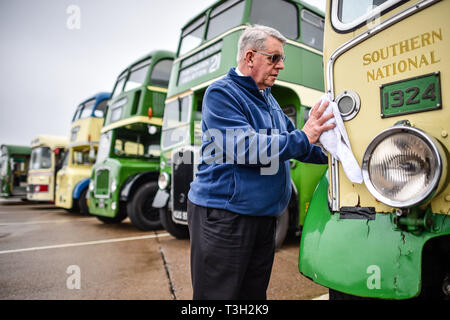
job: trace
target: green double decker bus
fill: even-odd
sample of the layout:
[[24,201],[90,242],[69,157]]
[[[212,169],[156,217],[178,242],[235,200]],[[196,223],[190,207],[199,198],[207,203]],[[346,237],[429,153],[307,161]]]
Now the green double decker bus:
[[26,200],[26,196],[27,174],[29,166],[31,153],[31,147],[27,146],[9,145],[4,144],[0,146],[0,197],[5,198],[20,198]]
[[[177,238],[189,237],[187,225],[187,195],[196,171],[201,143],[201,117],[203,96],[209,84],[227,74],[230,68],[236,65],[237,46],[239,38],[243,31],[253,24],[267,25],[278,30],[288,39],[285,49],[286,56],[285,69],[280,72],[277,80],[272,88],[272,93],[284,111],[298,128],[302,127],[306,120],[309,110],[320,98],[323,93],[324,87],[322,60],[323,34],[324,21],[322,12],[302,1],[294,0],[224,0],[218,1],[195,17],[182,28],[177,54],[171,75],[163,122],[161,146],[161,172],[158,183],[160,188],[153,205],[160,208],[161,222],[166,230]],[[328,166],[302,163],[292,160],[291,166],[292,187],[293,191],[291,201],[278,222],[277,233],[277,245],[280,246],[289,230],[299,233],[313,192],[320,178]]]
[[175,55],[171,52],[159,50],[150,53],[125,69],[118,77],[108,104],[108,109],[101,133],[96,162],[92,169],[89,187],[89,212],[105,223],[119,223],[128,216],[134,226],[142,230],[152,230],[160,227],[158,210],[152,207],[153,198],[157,191],[157,182],[159,173],[160,153],[160,140],[163,113],[170,73]]

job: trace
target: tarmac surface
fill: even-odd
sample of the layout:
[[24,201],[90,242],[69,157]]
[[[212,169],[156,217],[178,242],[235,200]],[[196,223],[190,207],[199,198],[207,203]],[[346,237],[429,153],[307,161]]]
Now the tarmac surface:
[[[190,255],[189,240],[177,240],[164,230],[144,232],[134,227],[128,218],[118,225],[104,224],[94,217],[71,213],[50,204],[5,200],[0,200],[0,300],[56,299],[71,300],[135,300],[188,300],[192,298],[189,261]],[[267,295],[269,300],[298,300],[327,299],[328,289],[314,283],[300,274],[298,270],[298,259],[299,237],[290,237],[275,255],[275,259]]]

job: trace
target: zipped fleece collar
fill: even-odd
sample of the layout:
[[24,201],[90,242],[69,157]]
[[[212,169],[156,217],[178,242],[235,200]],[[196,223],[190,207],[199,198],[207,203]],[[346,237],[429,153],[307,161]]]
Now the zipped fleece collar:
[[271,88],[269,87],[263,90],[263,93],[259,90],[256,83],[252,77],[250,76],[240,76],[236,73],[235,68],[236,67],[232,67],[229,71],[228,76],[235,82],[239,85],[243,87],[254,95],[259,98],[263,101],[266,102],[267,95],[268,96],[271,92]]

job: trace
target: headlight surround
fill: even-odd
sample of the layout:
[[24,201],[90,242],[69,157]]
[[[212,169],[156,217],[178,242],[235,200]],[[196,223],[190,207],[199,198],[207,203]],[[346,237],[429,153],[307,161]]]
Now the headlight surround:
[[169,186],[170,178],[168,174],[169,173],[163,172],[159,175],[158,182],[158,187],[162,190],[164,190]]
[[115,192],[117,189],[117,182],[114,178],[111,184],[111,192]]
[[365,185],[373,196],[380,201],[392,207],[401,208],[407,208],[422,204],[431,198],[439,190],[439,182],[446,179],[442,179],[444,153],[439,143],[420,129],[404,126],[396,126],[385,130],[376,136],[369,144],[363,156],[362,168]]

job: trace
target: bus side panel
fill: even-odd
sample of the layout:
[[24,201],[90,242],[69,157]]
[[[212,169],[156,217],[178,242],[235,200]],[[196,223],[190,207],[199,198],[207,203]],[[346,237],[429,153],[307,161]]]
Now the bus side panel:
[[426,241],[439,235],[450,233],[450,220],[441,215],[434,215],[435,225],[440,227],[439,234],[424,231],[419,235],[397,230],[392,222],[390,214],[376,214],[375,220],[347,219],[340,219],[339,213],[331,214],[328,205],[328,181],[325,174],[322,178],[310,204],[302,233],[299,258],[299,272],[322,285],[352,295],[390,299],[407,299],[420,294],[421,280],[422,250]]
[[291,177],[298,191],[299,195],[298,201],[299,205],[299,225],[302,226],[305,220],[305,216],[315,189],[327,167],[327,165],[321,165],[305,163],[294,160],[295,164],[291,171]]

